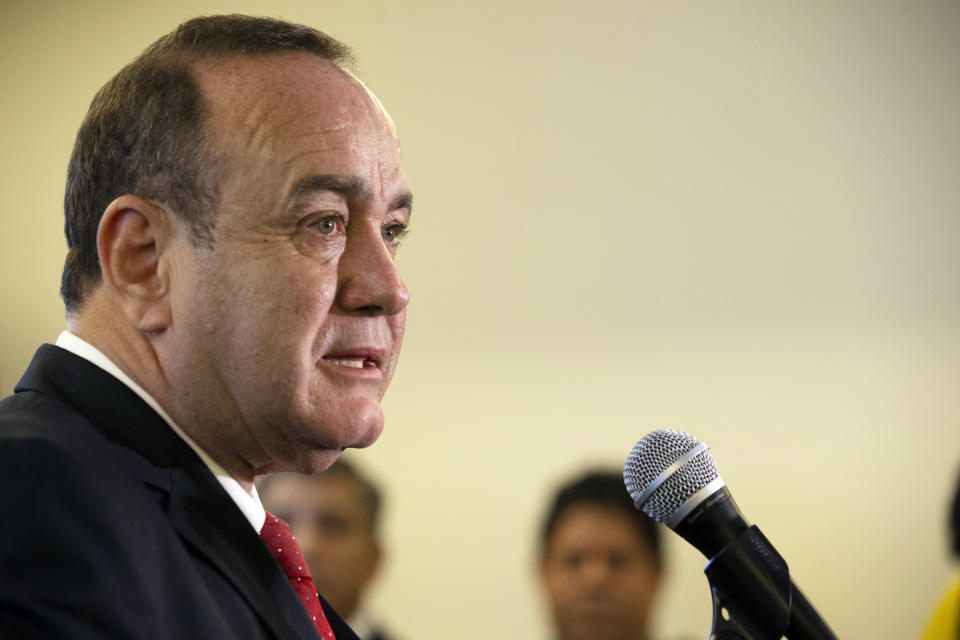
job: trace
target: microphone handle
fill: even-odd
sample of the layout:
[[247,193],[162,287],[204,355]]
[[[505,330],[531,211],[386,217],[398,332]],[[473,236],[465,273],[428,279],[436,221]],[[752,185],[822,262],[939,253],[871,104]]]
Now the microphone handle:
[[798,587],[791,580],[786,562],[756,526],[750,526],[712,558],[705,569],[713,597],[714,616],[711,637],[720,640],[780,640],[784,635],[790,640],[837,640],[836,636]]
[[[837,640],[836,636],[806,597],[790,578],[787,563],[760,531],[747,523],[728,489],[724,486],[705,499],[674,527],[675,531],[701,552],[710,561],[705,570],[714,594],[714,631],[726,630],[731,637],[739,633],[753,640],[757,640],[772,632],[776,640],[781,640],[777,631],[791,640]],[[722,609],[729,609],[728,614],[745,624],[735,629],[721,617]]]
[[679,523],[672,529],[700,551],[708,560],[713,558],[737,538],[749,526],[735,502],[729,490],[724,486],[717,490],[698,505]]
[[791,598],[790,621],[785,636],[790,640],[838,640],[836,635],[798,587],[791,580]]

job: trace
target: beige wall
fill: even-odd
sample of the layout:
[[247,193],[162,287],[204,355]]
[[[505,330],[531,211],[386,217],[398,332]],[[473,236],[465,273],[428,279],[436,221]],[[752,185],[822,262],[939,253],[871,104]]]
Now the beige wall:
[[[709,444],[741,506],[789,560],[794,576],[843,638],[903,639],[917,633],[951,568],[945,545],[945,503],[960,460],[960,72],[960,4],[953,2],[653,2],[633,1],[335,2],[44,2],[5,0],[0,4],[0,212],[0,392],[9,393],[38,342],[53,340],[64,324],[56,287],[64,253],[60,202],[71,139],[94,90],[147,43],[189,15],[227,10],[280,15],[319,27],[357,47],[363,77],[391,110],[400,128],[417,205],[413,231],[400,257],[413,293],[404,359],[387,401],[388,427],[379,444],[354,456],[389,487],[391,561],[374,600],[405,638],[546,638],[531,560],[535,532],[549,488],[582,463],[620,464],[637,438],[660,426],[687,429]],[[706,637],[710,605],[701,556],[672,536],[668,549],[673,570],[658,622],[662,637]]]

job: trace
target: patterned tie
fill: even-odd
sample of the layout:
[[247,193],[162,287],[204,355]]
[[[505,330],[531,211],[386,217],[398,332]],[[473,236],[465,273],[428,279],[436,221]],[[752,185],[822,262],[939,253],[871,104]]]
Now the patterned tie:
[[317,592],[308,568],[301,554],[299,546],[295,540],[287,523],[268,512],[265,523],[260,534],[283,570],[323,640],[335,640],[335,637],[318,599]]

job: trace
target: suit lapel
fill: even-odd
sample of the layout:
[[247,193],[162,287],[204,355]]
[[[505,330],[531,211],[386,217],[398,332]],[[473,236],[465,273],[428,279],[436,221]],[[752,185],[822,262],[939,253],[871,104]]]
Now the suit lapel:
[[327,601],[320,594],[319,598],[325,615],[335,636],[336,640],[360,640],[359,636],[354,632]]
[[183,457],[195,459],[195,463],[181,466],[173,475],[173,485],[170,497],[169,513],[172,524],[184,540],[204,556],[234,585],[274,634],[281,638],[316,638],[316,632],[306,612],[279,566],[256,532],[209,471],[186,446]]

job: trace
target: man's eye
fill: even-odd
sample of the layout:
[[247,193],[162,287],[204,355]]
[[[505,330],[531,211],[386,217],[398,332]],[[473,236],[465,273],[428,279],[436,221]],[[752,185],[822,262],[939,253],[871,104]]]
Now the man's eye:
[[339,216],[334,215],[330,215],[319,219],[309,225],[323,235],[330,235],[336,232],[338,227],[338,224],[340,220]]
[[382,232],[382,236],[385,241],[389,243],[395,243],[406,234],[407,230],[406,226],[398,223],[389,225],[383,228]]

